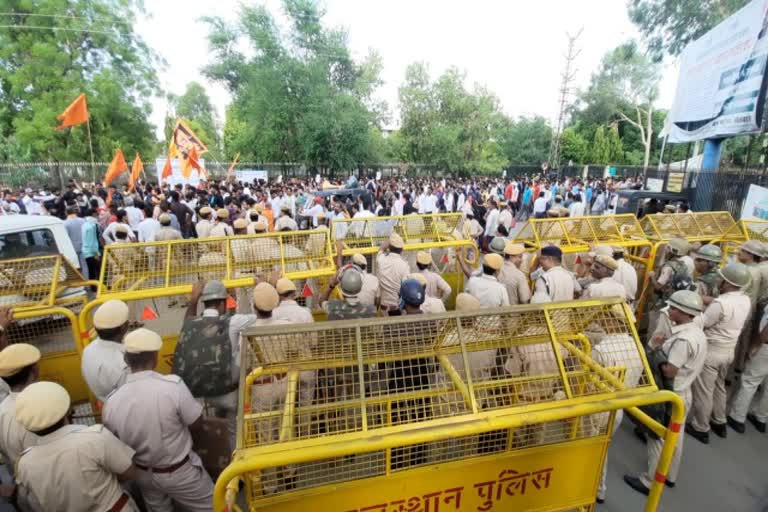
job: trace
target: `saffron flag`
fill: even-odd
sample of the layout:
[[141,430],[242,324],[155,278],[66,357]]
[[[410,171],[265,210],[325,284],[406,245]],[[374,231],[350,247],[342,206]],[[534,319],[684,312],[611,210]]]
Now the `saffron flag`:
[[195,148],[198,157],[209,151],[207,147],[201,140],[183,120],[179,119],[173,131],[170,145],[169,146],[169,153],[171,157],[179,157],[186,158],[192,149]]
[[154,320],[158,318],[158,316],[156,312],[149,306],[145,306],[142,312],[141,316],[141,320],[144,321]]
[[170,156],[169,155],[166,160],[165,164],[163,168],[161,176],[161,180],[164,181],[171,177],[172,175],[172,168]]
[[189,152],[186,156],[182,161],[182,166],[181,170],[183,178],[189,178],[191,174],[192,169],[195,169],[202,175],[204,171],[198,159],[197,149],[193,146],[192,146]]
[[237,309],[237,303],[232,297],[228,295],[226,299],[226,305],[227,309]]
[[305,298],[312,297],[314,294],[311,288],[308,283],[305,283],[305,284],[302,291],[302,297]]
[[140,175],[144,170],[143,163],[140,158],[140,155],[137,153],[131,168],[131,174],[129,180],[129,192],[133,192],[135,189],[135,184],[139,179]]
[[115,154],[115,155],[106,172],[104,180],[104,186],[108,187],[112,181],[120,175],[128,170],[128,167],[122,152],[119,148]]
[[68,127],[82,124],[87,122],[89,118],[85,94],[80,94],[64,111],[61,115],[57,116],[57,119],[63,123],[59,126],[57,126],[57,129],[62,129]]

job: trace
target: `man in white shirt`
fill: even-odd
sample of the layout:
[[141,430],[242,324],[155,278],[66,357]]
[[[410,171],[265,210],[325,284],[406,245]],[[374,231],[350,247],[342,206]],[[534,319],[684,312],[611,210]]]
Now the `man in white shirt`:
[[88,344],[84,349],[81,361],[81,372],[90,390],[97,399],[103,403],[112,392],[124,383],[130,371],[124,360],[125,349],[122,342],[128,330],[129,308],[123,301],[112,299],[99,306],[93,316],[93,323],[98,337]]
[[116,239],[115,231],[119,226],[123,226],[127,233],[128,242],[136,242],[136,236],[130,226],[126,221],[126,214],[124,210],[118,210],[116,222],[109,224],[102,234],[102,237],[106,245],[114,243]]
[[622,284],[627,292],[627,301],[631,304],[636,300],[638,288],[638,278],[636,269],[628,262],[624,258],[624,248],[615,245],[612,249],[614,258],[617,262],[618,266],[612,278]]
[[[492,253],[484,255],[482,266],[482,273],[478,275],[474,275],[470,278],[465,291],[477,299],[483,308],[492,308],[510,305],[508,294],[506,286],[500,283],[496,277],[503,264],[503,259],[499,254]],[[467,269],[462,265],[466,274]]]
[[538,198],[534,201],[533,208],[534,218],[546,218],[547,214],[547,204],[548,202],[545,196],[545,192],[541,191]]
[[301,216],[307,217],[311,217],[312,221],[312,226],[317,228],[317,215],[325,212],[322,202],[323,201],[321,197],[315,197],[315,204],[308,208],[303,210]]
[[508,233],[512,227],[513,221],[513,215],[511,209],[511,202],[509,203],[501,202],[500,205],[501,209],[499,213],[498,222],[499,225],[503,225],[506,229]]
[[491,198],[490,203],[490,209],[487,214],[484,235],[489,244],[492,238],[496,236],[497,231],[499,222],[499,211],[495,200]]
[[133,198],[128,195],[125,199],[125,209],[127,222],[135,234],[138,230],[138,226],[143,219],[143,217],[141,210],[135,207],[134,204]]
[[150,209],[143,210],[144,219],[137,225],[138,239],[139,242],[148,242],[155,241],[156,234],[157,234],[161,227],[160,223],[152,217]]

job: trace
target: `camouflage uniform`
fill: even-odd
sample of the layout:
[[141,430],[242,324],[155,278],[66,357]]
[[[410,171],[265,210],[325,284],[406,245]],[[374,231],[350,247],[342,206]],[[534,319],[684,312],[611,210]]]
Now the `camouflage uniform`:
[[716,297],[719,295],[719,286],[718,288],[719,278],[717,272],[717,266],[711,270],[695,279],[696,290],[701,296]]
[[341,320],[367,318],[376,317],[376,310],[373,305],[363,304],[358,302],[350,303],[344,300],[331,300],[323,304],[323,309],[328,313],[328,320]]

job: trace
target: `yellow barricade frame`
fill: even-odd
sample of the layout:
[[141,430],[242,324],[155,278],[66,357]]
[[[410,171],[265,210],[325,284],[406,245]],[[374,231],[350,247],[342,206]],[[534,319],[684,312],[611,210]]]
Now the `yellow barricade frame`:
[[720,239],[735,226],[736,222],[730,212],[724,211],[714,212],[682,213],[674,214],[652,214],[644,216],[640,221],[642,228],[649,240],[656,242],[665,242],[677,237],[683,238],[691,242],[707,242]]
[[[266,326],[245,334],[250,352],[244,348],[241,376],[237,447],[232,462],[215,483],[214,511],[233,510],[239,482],[244,480],[248,496],[259,496],[249,507],[274,506],[281,511],[289,500],[376,482],[365,476],[312,486],[281,494],[260,496],[261,473],[268,468],[314,463],[346,457],[362,457],[380,450],[386,451],[387,471],[381,477],[390,478],[395,450],[467,436],[479,436],[501,430],[510,432],[507,443],[511,443],[516,431],[538,424],[565,420],[568,443],[581,443],[580,417],[626,408],[666,441],[657,470],[666,475],[680,429],[666,429],[635,408],[641,405],[671,401],[673,407],[672,422],[679,426],[683,416],[682,400],[672,392],[656,390],[627,306],[622,301],[609,299],[504,308],[498,310],[374,320],[348,321],[324,324],[272,327]],[[361,377],[372,365],[423,357],[432,354],[453,386],[452,390],[466,406],[463,413],[383,426],[371,425],[367,412],[378,399],[369,393],[360,376],[358,398],[339,402],[341,409],[361,408],[361,426],[331,434],[315,435],[303,429],[311,411],[297,404],[302,373],[321,368],[356,368]],[[543,379],[558,379],[566,397],[534,403],[528,401],[488,408],[478,406],[487,384],[474,379],[467,370],[470,355],[499,346],[500,339],[505,347],[548,347],[558,366],[554,374],[526,378],[534,391]],[[627,336],[629,350],[642,364],[636,368],[607,368],[591,359],[589,341],[580,331],[596,326],[603,328],[607,336],[615,331]],[[287,398],[275,412],[251,411],[251,388],[285,378]],[[254,427],[248,422],[270,415],[278,422],[273,441],[255,445],[248,441]],[[394,332],[421,324],[428,324],[434,344],[414,346],[406,344]],[[458,458],[408,469],[403,475],[414,476],[430,469],[432,475]],[[638,388],[625,389],[621,379],[625,371],[641,372]],[[655,481],[645,510],[655,510],[663,485]],[[416,401],[428,391],[410,391],[390,401]],[[440,325],[453,325],[458,341],[449,343]],[[599,456],[604,458],[610,436],[605,429],[596,435],[604,446]],[[310,352],[289,350],[299,339],[314,346]],[[365,338],[380,328],[393,336]],[[262,361],[252,371],[248,358],[258,358]],[[588,506],[585,495],[571,506]],[[514,376],[501,384],[516,385]],[[454,368],[450,356],[464,368]],[[322,339],[337,332],[334,341]],[[339,510],[353,508],[339,503]],[[386,339],[395,347],[386,348]],[[478,322],[491,329],[480,328]]]
[[85,298],[58,298],[67,288],[75,288],[88,285],[96,285],[96,281],[86,281],[80,272],[62,255],[50,255],[45,256],[0,260],[0,306],[7,306],[15,309],[22,308],[50,307],[55,305],[73,302],[83,302]]
[[539,250],[546,245],[557,245],[564,253],[587,252],[597,245],[612,245],[628,247],[648,246],[648,241],[636,217],[631,214],[616,215],[529,219],[513,240],[535,250]]
[[720,240],[720,244],[723,252],[723,263],[727,263],[729,259],[740,247],[746,240],[757,240],[768,244],[768,220],[750,219],[748,220],[740,220],[726,232]]
[[398,233],[404,240],[403,252],[435,248],[445,248],[476,247],[468,233],[468,225],[462,213],[443,213],[437,214],[372,217],[353,219],[332,219],[331,228],[332,249],[334,256],[340,251],[343,256],[350,256],[356,253],[371,254],[378,252],[383,242],[387,241],[391,233]]
[[210,238],[138,243],[112,244],[105,248],[101,269],[99,294],[149,289],[162,289],[191,284],[202,278],[209,280],[234,281],[242,277],[260,275],[264,278],[276,270],[289,279],[297,280],[330,275],[336,272],[327,229],[318,229],[310,231],[295,231]]

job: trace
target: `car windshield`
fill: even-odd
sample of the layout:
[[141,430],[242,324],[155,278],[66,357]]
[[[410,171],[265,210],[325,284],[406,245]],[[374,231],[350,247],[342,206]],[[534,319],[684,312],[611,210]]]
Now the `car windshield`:
[[58,249],[53,235],[49,229],[37,229],[28,231],[4,234],[0,235],[0,259],[13,259],[52,255],[58,254]]

